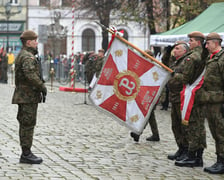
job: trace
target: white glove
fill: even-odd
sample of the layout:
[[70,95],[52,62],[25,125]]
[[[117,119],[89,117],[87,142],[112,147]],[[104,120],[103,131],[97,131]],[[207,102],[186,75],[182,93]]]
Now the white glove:
[[114,32],[118,31],[117,30],[117,28],[116,27],[112,25],[112,27],[111,25],[109,29]]
[[121,37],[123,37],[123,33],[116,31],[115,34]]

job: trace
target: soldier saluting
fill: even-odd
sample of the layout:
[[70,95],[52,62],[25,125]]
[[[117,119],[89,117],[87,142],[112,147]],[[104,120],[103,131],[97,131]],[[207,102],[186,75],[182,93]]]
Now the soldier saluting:
[[20,37],[23,47],[17,57],[15,61],[15,84],[16,86],[12,100],[12,104],[18,104],[18,108],[17,119],[19,123],[19,132],[20,144],[22,151],[20,159],[20,163],[37,164],[42,163],[42,158],[36,156],[32,153],[31,149],[33,138],[34,128],[36,124],[37,111],[38,105],[42,100],[44,100],[47,93],[47,90],[44,83],[41,79],[41,75],[39,67],[39,63],[36,57],[34,56],[38,54],[37,47],[38,44],[37,39],[37,35],[34,31],[28,30],[24,31]]

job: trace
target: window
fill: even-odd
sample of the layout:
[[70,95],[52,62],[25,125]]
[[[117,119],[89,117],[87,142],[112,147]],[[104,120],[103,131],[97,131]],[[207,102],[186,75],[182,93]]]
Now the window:
[[95,51],[95,34],[93,30],[91,29],[85,29],[82,34],[82,49],[83,53],[85,51]]
[[10,4],[18,4],[18,0],[10,0]]

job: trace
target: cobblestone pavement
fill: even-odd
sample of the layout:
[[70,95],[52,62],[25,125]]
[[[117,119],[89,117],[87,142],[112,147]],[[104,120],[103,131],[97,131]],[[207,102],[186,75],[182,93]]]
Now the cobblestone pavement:
[[[186,168],[176,167],[173,161],[167,160],[167,154],[175,152],[177,148],[174,139],[171,129],[170,111],[161,111],[159,106],[155,111],[160,133],[161,142],[146,142],[145,138],[151,135],[150,128],[146,127],[140,139],[139,143],[135,143],[129,135],[129,130],[106,115],[96,110],[90,103],[86,97],[88,103],[85,103],[85,94],[58,91],[58,87],[54,87],[54,92],[48,94],[46,104],[40,104],[38,110],[38,121],[36,126],[34,139],[33,152],[44,159],[43,163],[39,165],[28,165],[19,163],[20,150],[18,138],[18,123],[16,119],[17,109],[17,105],[12,105],[11,100],[14,87],[9,84],[0,84],[0,176],[0,180],[13,179],[32,179],[43,180],[47,179],[56,180],[60,179],[83,180],[154,180],[164,180],[189,179],[206,180],[213,179],[218,180],[224,179],[224,175],[211,175],[203,172],[203,168]],[[214,152],[214,143],[206,123],[208,146],[204,154],[204,166],[210,166],[215,162],[216,158]]]

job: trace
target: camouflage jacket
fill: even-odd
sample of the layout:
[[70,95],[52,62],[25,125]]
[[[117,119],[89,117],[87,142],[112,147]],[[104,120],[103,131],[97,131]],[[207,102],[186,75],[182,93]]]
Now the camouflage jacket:
[[201,58],[202,51],[202,47],[199,47],[199,46],[190,51],[190,53],[188,57],[187,57],[183,72],[183,84],[191,84],[200,76],[204,69],[205,65],[205,60]]
[[209,58],[206,62],[206,71],[204,77],[204,87],[206,91],[215,91],[224,90],[224,50],[222,50],[220,51],[212,57],[212,59]]
[[187,53],[185,54],[177,60],[173,62],[170,66],[170,67],[175,73],[173,77],[172,76],[168,83],[169,93],[169,98],[171,103],[180,103],[180,93],[183,88],[183,84],[182,79],[178,76],[182,76],[183,71],[185,62],[187,57],[188,57],[189,53]]
[[96,61],[95,62],[95,67],[96,77],[98,78],[100,74],[100,72],[104,62],[104,57],[98,57]]
[[37,50],[29,47],[23,47],[23,48],[18,55],[15,61],[15,85],[16,85],[12,100],[13,105],[14,104],[31,103],[37,103],[41,102],[41,93],[45,88],[45,86],[41,79],[40,75],[39,66],[38,62],[35,56],[36,53],[37,55]]
[[[190,84],[190,85],[200,76],[204,69],[205,65],[205,60],[201,58],[202,51],[202,47],[198,47],[200,46],[196,47],[188,53],[187,52],[187,56],[185,58],[185,62],[184,67],[182,73],[179,73],[175,74],[177,80],[182,82],[182,84]],[[195,98],[195,104],[198,104],[201,94],[200,88],[196,93]],[[200,103],[201,105],[201,102]]]
[[202,94],[203,92],[202,98],[201,100],[205,103],[217,103],[224,102],[224,50],[221,50],[211,58],[211,60],[209,56],[206,62],[206,69],[204,77],[204,83],[202,87],[203,89]]

